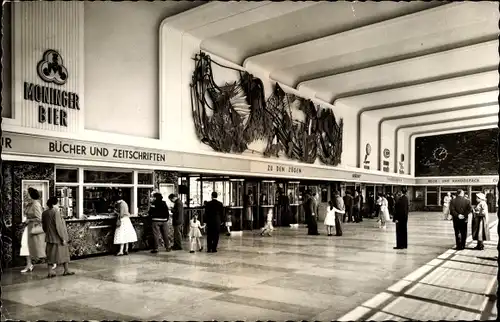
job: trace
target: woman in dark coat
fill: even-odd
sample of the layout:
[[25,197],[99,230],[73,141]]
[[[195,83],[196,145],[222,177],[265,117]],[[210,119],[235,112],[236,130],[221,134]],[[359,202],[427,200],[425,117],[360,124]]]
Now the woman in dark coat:
[[489,223],[488,207],[486,201],[486,196],[482,193],[478,193],[476,196],[478,203],[474,210],[472,224],[472,234],[473,240],[477,240],[477,245],[474,249],[483,250],[484,246],[483,242],[490,240],[489,227],[488,223]]
[[53,271],[53,264],[63,264],[64,270],[63,276],[74,275],[74,272],[70,272],[68,268],[68,264],[70,260],[70,256],[68,242],[68,234],[65,222],[56,207],[58,200],[56,197],[50,197],[47,203],[48,209],[42,213],[42,226],[46,236],[46,250],[48,269],[48,279],[57,276]]

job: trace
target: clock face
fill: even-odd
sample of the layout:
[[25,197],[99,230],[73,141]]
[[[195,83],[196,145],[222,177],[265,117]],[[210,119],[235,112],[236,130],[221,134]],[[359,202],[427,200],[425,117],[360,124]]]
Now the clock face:
[[372,148],[370,144],[366,144],[366,154],[368,155],[372,154],[371,153]]
[[447,158],[448,154],[447,150],[443,147],[437,147],[433,152],[433,156],[435,160],[439,161],[443,161]]
[[383,151],[383,155],[385,158],[389,158],[390,156],[390,150],[388,149],[384,149]]

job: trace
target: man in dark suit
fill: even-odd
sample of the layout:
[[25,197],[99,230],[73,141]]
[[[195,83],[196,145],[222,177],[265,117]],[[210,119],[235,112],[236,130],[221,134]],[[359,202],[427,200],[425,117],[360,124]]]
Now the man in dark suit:
[[205,215],[204,220],[206,224],[207,232],[207,253],[217,252],[217,247],[220,233],[221,219],[223,215],[223,204],[217,200],[218,195],[217,192],[212,192],[212,200],[208,202],[205,207]]
[[409,209],[409,201],[406,195],[406,189],[401,190],[401,195],[395,203],[395,209],[393,217],[393,221],[395,222],[396,226],[396,246],[394,249],[407,249],[408,239],[407,228]]
[[457,193],[457,197],[450,202],[450,213],[452,217],[455,234],[456,244],[456,250],[464,250],[466,242],[467,235],[468,215],[472,212],[472,208],[469,200],[464,198],[465,193],[462,189],[458,189]]
[[303,206],[304,206],[304,211],[306,218],[309,218],[308,227],[308,235],[319,235],[317,227],[317,214],[315,214],[315,204],[313,199],[309,191],[308,190],[305,194],[305,198]]
[[358,222],[362,221],[361,211],[362,197],[358,191],[356,189],[355,194],[353,200],[353,204],[352,208],[353,214],[352,212],[353,219],[356,223],[360,223]]
[[353,198],[351,195],[350,191],[347,191],[345,196],[344,197],[345,212],[343,220],[344,224],[346,221],[346,216],[347,218],[347,222],[351,222],[352,221],[353,203]]
[[174,230],[174,243],[173,250],[182,250],[182,229],[184,218],[184,210],[182,201],[174,194],[170,194],[168,198],[174,205],[172,211],[173,212],[172,223]]

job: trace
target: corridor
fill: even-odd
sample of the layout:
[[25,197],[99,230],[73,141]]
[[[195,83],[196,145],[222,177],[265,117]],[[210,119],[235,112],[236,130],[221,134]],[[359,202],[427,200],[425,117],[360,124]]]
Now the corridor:
[[140,252],[124,257],[106,256],[73,261],[71,265],[77,275],[46,280],[46,268],[38,266],[32,273],[21,275],[18,268],[4,272],[2,279],[2,319],[39,320],[134,320],[324,320],[458,320],[493,319],[489,312],[494,305],[494,299],[489,296],[495,290],[497,264],[488,258],[496,255],[496,223],[492,223],[492,241],[488,242],[483,252],[468,249],[459,253],[451,250],[454,244],[452,223],[441,219],[440,213],[410,213],[408,250],[393,250],[395,236],[393,223],[385,231],[379,229],[374,219],[366,219],[360,224],[345,224],[343,237],[327,237],[323,229],[320,236],[307,236],[304,227],[296,230],[284,228],[276,229],[272,237],[246,234],[242,237],[221,237],[218,254],[201,253],[189,254],[186,243],[184,251],[154,254]]

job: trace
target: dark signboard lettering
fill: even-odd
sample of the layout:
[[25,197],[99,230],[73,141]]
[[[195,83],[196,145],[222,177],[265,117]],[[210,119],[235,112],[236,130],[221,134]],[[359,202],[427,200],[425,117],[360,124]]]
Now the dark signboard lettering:
[[[38,119],[39,123],[45,123],[67,127],[67,109],[80,110],[79,100],[79,96],[75,93],[36,84],[24,82],[24,99],[38,103]],[[47,50],[37,65],[37,72],[39,77],[45,82],[60,85],[64,85],[68,78],[68,70],[64,67],[61,55],[56,50]]]
[[297,167],[291,166],[272,165],[268,165],[267,167],[267,171],[269,172],[284,173],[294,173],[298,174],[302,173],[302,169]]
[[9,137],[3,137],[2,135],[1,140],[1,145],[3,149],[12,149],[12,139]]

